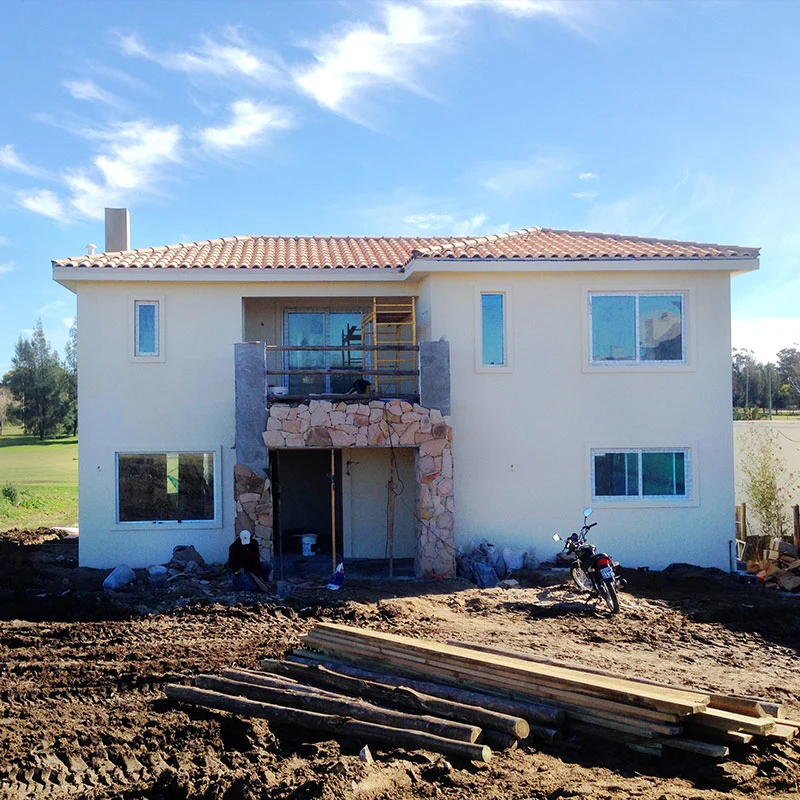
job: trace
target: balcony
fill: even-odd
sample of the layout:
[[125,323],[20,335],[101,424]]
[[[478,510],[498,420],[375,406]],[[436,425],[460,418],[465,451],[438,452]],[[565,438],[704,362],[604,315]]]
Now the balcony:
[[[419,345],[398,343],[375,345],[265,345],[267,367],[266,371],[268,402],[298,402],[310,399],[345,400],[369,400],[387,398],[397,398],[419,403]],[[282,367],[270,367],[279,363]]]

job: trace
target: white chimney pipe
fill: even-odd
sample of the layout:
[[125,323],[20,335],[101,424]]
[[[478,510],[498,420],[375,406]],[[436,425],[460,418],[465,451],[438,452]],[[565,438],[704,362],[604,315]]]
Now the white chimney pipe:
[[130,250],[130,215],[127,208],[105,208],[105,252],[114,252]]

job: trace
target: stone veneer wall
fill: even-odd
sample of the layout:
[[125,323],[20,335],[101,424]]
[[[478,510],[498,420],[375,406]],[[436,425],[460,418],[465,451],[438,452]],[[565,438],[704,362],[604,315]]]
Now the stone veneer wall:
[[[417,488],[415,573],[419,576],[455,577],[454,502],[452,431],[449,418],[437,410],[399,400],[373,401],[366,403],[310,400],[308,404],[273,403],[268,407],[267,428],[262,437],[267,448],[415,447],[418,451],[415,461]],[[237,531],[242,529],[239,518],[253,525],[251,529],[272,554],[272,504],[269,480],[265,482],[262,492],[255,491],[258,477],[248,470],[249,476],[242,476],[242,486],[247,485],[248,491],[239,493],[237,476]]]
[[241,530],[249,530],[259,541],[262,557],[271,561],[273,557],[273,513],[271,484],[270,479],[256,473],[247,467],[237,464],[234,468],[234,495],[236,502],[235,532],[237,536]]

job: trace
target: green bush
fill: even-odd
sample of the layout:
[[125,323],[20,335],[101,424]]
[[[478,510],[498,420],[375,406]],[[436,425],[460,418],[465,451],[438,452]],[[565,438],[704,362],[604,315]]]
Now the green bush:
[[16,505],[19,499],[19,491],[15,485],[8,483],[0,489],[0,493],[11,505]]

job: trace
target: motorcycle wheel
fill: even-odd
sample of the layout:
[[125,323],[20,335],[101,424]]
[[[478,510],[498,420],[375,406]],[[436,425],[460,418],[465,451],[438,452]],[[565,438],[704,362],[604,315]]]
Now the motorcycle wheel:
[[591,580],[584,571],[579,564],[573,564],[570,568],[570,576],[574,584],[580,591],[587,592],[591,592],[593,589],[593,585]]
[[619,613],[620,607],[618,597],[614,583],[612,580],[602,580],[599,584],[600,593],[609,609],[614,614]]

